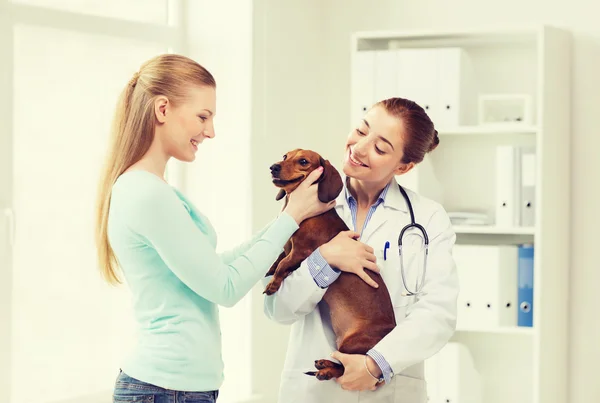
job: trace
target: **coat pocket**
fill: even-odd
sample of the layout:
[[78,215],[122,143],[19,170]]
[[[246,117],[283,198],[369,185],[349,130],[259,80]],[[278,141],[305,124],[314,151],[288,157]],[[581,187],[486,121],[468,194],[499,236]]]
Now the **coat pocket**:
[[[315,401],[307,397],[311,390],[315,385],[319,385],[321,381],[319,381],[315,378],[302,373],[307,370],[295,369],[297,370],[284,370],[281,377],[278,398],[277,402],[302,403],[309,401]],[[309,368],[310,372],[315,368]],[[309,381],[312,384],[309,386]]]
[[399,375],[395,375],[395,396],[394,403],[427,403],[427,386],[426,381],[422,379]]
[[395,296],[392,300],[395,318],[397,324],[403,321],[406,316],[408,308],[412,302],[413,298],[412,296]]

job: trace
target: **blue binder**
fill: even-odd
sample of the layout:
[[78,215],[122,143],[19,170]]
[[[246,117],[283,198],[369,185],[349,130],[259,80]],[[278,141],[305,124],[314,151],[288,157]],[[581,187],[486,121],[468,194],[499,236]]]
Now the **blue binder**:
[[529,327],[533,327],[533,297],[534,265],[533,261],[534,257],[534,245],[519,245],[518,254],[518,326]]

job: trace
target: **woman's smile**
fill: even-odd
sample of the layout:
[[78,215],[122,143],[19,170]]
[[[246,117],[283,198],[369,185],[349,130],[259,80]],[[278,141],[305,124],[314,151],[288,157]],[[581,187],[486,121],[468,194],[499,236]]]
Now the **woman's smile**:
[[349,147],[348,150],[348,160],[350,164],[351,165],[357,167],[367,167],[369,166],[365,164],[360,161],[354,154],[351,147]]

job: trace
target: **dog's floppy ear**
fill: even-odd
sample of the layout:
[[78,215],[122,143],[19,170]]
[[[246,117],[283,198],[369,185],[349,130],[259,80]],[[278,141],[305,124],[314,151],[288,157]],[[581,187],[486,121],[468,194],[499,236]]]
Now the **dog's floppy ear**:
[[282,199],[284,196],[285,198],[286,193],[284,189],[280,189],[280,190],[276,196],[276,201],[278,201]]
[[321,156],[320,163],[324,169],[322,174],[317,181],[318,185],[318,197],[321,202],[327,203],[337,198],[343,187],[343,183],[340,175],[336,169],[332,166],[328,160],[324,160]]

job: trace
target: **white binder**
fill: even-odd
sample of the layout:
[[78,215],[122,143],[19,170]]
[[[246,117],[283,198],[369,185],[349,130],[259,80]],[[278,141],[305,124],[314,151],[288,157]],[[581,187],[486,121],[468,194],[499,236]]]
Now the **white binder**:
[[352,125],[356,125],[372,105],[376,102],[374,93],[375,67],[375,51],[361,51],[354,54],[352,67],[351,94],[352,111],[351,113]]
[[520,210],[520,222],[521,226],[535,226],[535,209],[536,205],[535,200],[536,178],[536,158],[535,149],[527,148],[523,148],[521,154],[521,187]]
[[496,210],[495,225],[501,227],[511,227],[519,225],[520,217],[519,207],[520,203],[520,152],[517,146],[497,146],[496,159],[496,194],[495,201],[496,205],[495,212]]
[[456,245],[453,249],[453,254],[457,267],[460,283],[459,302],[457,324],[457,329],[493,329],[504,326],[516,326],[518,310],[518,289],[517,285],[518,261],[518,247],[514,245]]
[[352,79],[352,120],[357,120],[373,103],[392,97],[400,97],[410,99],[418,103],[426,112],[438,128],[451,127],[468,124],[475,120],[477,100],[472,91],[473,74],[467,54],[461,48],[408,48],[406,49],[390,49],[371,51],[358,51],[353,54]]
[[480,285],[486,280],[482,267],[478,263],[479,253],[478,246],[456,244],[453,249],[453,257],[456,264],[460,287],[457,303],[457,329],[472,329],[480,327],[480,320],[484,313],[481,293],[479,289]]
[[437,80],[439,99],[439,111],[438,120],[435,124],[439,127],[453,127],[476,124],[477,120],[477,100],[474,79],[473,66],[467,52],[460,48],[442,48],[438,50],[438,76]]
[[438,97],[438,49],[434,48],[416,48],[414,49],[402,49],[397,51],[397,96],[412,100],[421,106],[437,126],[439,112]]
[[467,347],[463,344],[455,342],[450,342],[435,355],[425,362],[425,378],[427,383],[428,403],[481,403],[482,399],[482,384],[481,377],[474,364],[473,358]]
[[518,307],[518,284],[517,280],[518,268],[518,247],[513,245],[505,245],[501,246],[489,246],[490,250],[487,255],[487,260],[481,261],[484,265],[487,276],[487,281],[482,284],[481,288],[483,300],[481,304],[485,313],[480,323],[482,327],[511,327],[517,325]]

